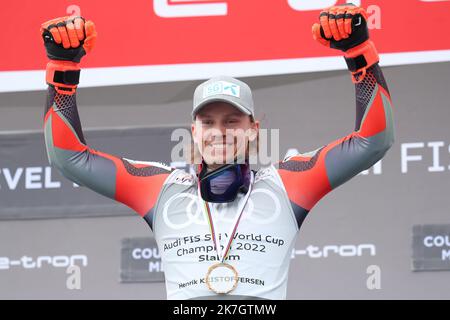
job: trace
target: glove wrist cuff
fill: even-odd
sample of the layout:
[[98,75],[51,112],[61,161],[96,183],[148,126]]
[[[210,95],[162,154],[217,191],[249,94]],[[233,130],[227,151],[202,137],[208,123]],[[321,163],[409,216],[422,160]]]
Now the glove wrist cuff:
[[49,84],[54,86],[56,91],[61,94],[71,95],[75,93],[77,86],[79,82],[80,69],[77,63],[69,61],[50,60],[47,64],[46,71],[46,82]]
[[346,52],[344,57],[347,64],[349,70],[352,74],[352,79],[354,83],[358,83],[362,81],[366,74],[366,70],[373,65],[379,61],[379,57],[378,53],[374,44],[371,40],[369,40],[355,47],[350,49]]

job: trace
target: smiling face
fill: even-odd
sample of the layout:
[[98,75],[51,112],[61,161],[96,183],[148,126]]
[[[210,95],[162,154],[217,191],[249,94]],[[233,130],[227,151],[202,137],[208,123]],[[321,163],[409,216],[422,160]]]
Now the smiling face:
[[248,147],[249,141],[255,141],[259,127],[259,122],[254,120],[248,115],[240,111],[231,104],[224,102],[213,102],[201,108],[197,114],[191,127],[194,141],[198,146],[199,151],[203,159],[210,169],[214,169],[226,163],[232,163],[236,160],[245,159],[246,154]]

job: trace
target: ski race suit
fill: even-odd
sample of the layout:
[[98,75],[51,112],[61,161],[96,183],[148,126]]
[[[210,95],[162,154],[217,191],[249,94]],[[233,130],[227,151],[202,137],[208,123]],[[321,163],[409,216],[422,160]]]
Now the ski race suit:
[[[383,157],[394,142],[393,110],[389,91],[378,63],[378,53],[368,34],[367,14],[363,8],[347,4],[328,8],[320,13],[319,20],[312,28],[313,38],[324,46],[342,51],[352,76],[356,92],[356,119],[354,131],[313,151],[290,156],[276,163],[258,170],[230,249],[225,261],[238,271],[238,285],[228,294],[218,294],[210,290],[205,282],[208,269],[219,261],[207,217],[199,200],[196,175],[155,162],[137,161],[95,150],[85,142],[76,102],[76,87],[79,77],[78,63],[83,55],[93,49],[96,37],[95,24],[80,17],[64,17],[51,20],[43,24],[41,30],[49,61],[47,65],[48,96],[44,118],[45,142],[49,161],[69,180],[124,204],[143,217],[150,227],[156,240],[164,268],[167,299],[285,299],[292,251],[302,222],[318,201],[328,193],[364,170],[368,169]],[[229,231],[240,206],[246,198],[242,193],[231,203],[211,203],[211,213],[220,245],[225,246],[230,236]]]
[[[219,295],[209,290],[204,281],[208,268],[218,260],[211,236],[207,218],[198,202],[197,191],[197,177],[187,172],[156,162],[136,161],[120,156],[111,155],[92,148],[85,142],[76,102],[76,93],[58,93],[53,86],[49,85],[44,121],[45,142],[49,160],[67,179],[124,204],[132,209],[147,221],[156,240],[164,268],[167,294],[167,299],[219,299],[223,298],[244,299],[285,299],[292,251],[301,224],[316,203],[328,193],[364,170],[368,169],[383,157],[394,142],[394,126],[390,95],[379,65],[375,64],[369,68],[363,81],[356,84],[356,124],[353,132],[313,151],[294,155],[257,171],[254,184],[232,244],[230,252],[225,261],[235,267],[239,275],[237,288],[227,295]],[[213,217],[219,227],[220,243],[225,246],[230,226],[244,196],[240,193],[234,202],[228,203],[211,204]]]

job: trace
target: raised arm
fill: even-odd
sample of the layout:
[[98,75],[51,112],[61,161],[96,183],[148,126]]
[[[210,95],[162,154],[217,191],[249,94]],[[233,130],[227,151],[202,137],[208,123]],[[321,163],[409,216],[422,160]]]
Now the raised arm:
[[[355,83],[356,99],[356,118],[354,131],[347,135],[311,152],[295,155],[285,159],[279,163],[278,170],[284,184],[296,216],[299,227],[307,214],[318,201],[329,192],[355,176],[360,172],[369,168],[382,158],[394,142],[394,122],[390,95],[382,72],[378,64],[378,55],[373,44],[368,38],[365,12],[361,8],[345,6],[338,6],[321,13],[321,25],[314,25],[313,30],[315,38],[323,44],[346,51],[345,57]],[[352,31],[359,36],[352,38]]]
[[76,92],[80,70],[78,64],[82,56],[91,50],[95,40],[96,34],[94,26],[91,21],[84,22],[82,18],[64,17],[52,20],[43,24],[41,31],[50,61],[47,65],[46,80],[48,84],[47,99],[44,118],[44,131],[47,153],[50,164],[56,167],[65,177],[81,186],[85,186],[105,196],[118,201],[130,207],[150,223],[152,216],[152,211],[163,183],[172,169],[160,163],[136,161],[101,152],[88,146],[84,138],[76,102]]

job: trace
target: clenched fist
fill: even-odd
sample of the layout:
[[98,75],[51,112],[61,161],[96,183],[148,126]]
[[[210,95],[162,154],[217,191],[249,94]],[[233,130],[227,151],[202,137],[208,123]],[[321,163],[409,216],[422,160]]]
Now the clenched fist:
[[93,21],[86,21],[81,17],[67,16],[54,19],[46,22],[42,24],[40,30],[49,60],[46,67],[46,82],[50,85],[54,87],[59,94],[70,95],[75,93],[79,81],[80,71],[78,64],[83,56],[87,53],[91,51],[95,43],[97,35]]
[[315,23],[312,29],[314,39],[325,46],[338,49],[344,52],[370,39],[367,24],[367,13],[363,8],[355,6],[351,4],[345,4],[347,5],[335,6],[321,12],[319,17],[320,23]]
[[361,82],[365,77],[367,68],[373,65],[379,61],[379,57],[376,49],[373,43],[369,38],[369,33],[367,23],[367,14],[365,10],[352,4],[344,4],[346,5],[334,6],[329,8],[321,12],[319,18],[320,23],[315,23],[312,28],[313,38],[324,46],[340,50],[345,52],[345,59],[349,69],[352,73],[354,83]]
[[50,20],[42,24],[40,30],[47,53],[48,58],[52,60],[62,60],[76,62],[78,63],[85,54],[91,51],[95,43],[97,35],[93,21],[87,21],[82,17],[67,16]]

